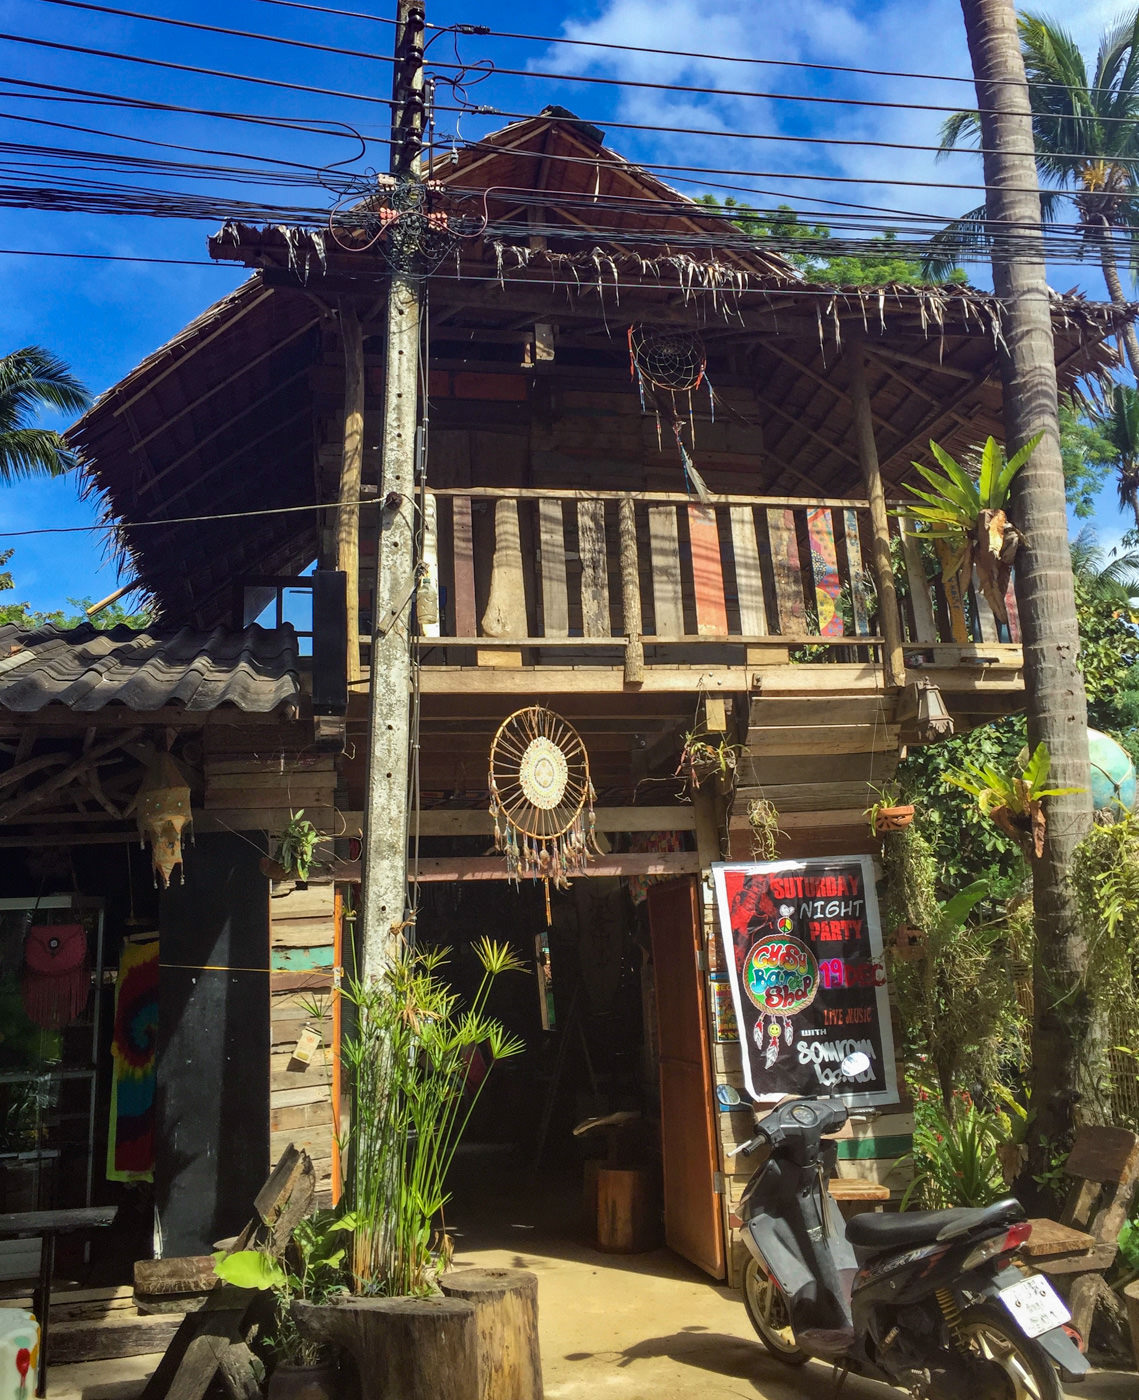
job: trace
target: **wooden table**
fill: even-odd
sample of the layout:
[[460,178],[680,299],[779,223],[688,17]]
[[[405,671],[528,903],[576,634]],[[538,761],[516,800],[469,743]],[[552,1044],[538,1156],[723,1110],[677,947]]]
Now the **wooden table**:
[[49,1319],[56,1236],[109,1227],[115,1219],[117,1206],[96,1206],[0,1215],[0,1239],[42,1238],[39,1283],[33,1294],[33,1306],[40,1328],[40,1340],[35,1395],[42,1398],[46,1395]]

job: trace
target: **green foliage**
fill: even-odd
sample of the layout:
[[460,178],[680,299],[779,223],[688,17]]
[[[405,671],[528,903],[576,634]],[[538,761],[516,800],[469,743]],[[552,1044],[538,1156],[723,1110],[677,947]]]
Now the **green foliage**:
[[0,357],[0,483],[33,476],[57,476],[75,468],[76,457],[58,433],[29,425],[32,418],[42,407],[65,413],[80,413],[88,406],[90,399],[85,387],[72,376],[63,362],[42,347],[28,346]]
[[960,769],[947,772],[943,780],[975,796],[980,811],[987,817],[1000,807],[1006,809],[1015,816],[1030,817],[1034,803],[1039,803],[1044,797],[1068,794],[1083,790],[1075,787],[1059,788],[1046,787],[1051,758],[1046,745],[1041,741],[1029,757],[1027,747],[1017,755],[1015,768],[1007,765],[979,764],[966,759]]
[[917,520],[930,537],[957,540],[976,529],[981,512],[1003,510],[1013,480],[1041,439],[1042,434],[1035,434],[1007,461],[1003,449],[992,436],[988,437],[981,454],[976,478],[933,440],[929,441],[931,453],[942,468],[943,475],[915,460],[912,465],[933,489],[928,491],[906,484],[906,489],[925,504],[907,506],[895,513]]
[[790,206],[780,204],[775,210],[763,211],[729,197],[721,201],[707,193],[697,201],[710,208],[729,212],[733,224],[755,238],[775,244],[777,250],[809,281],[840,286],[880,286],[895,283],[914,285],[931,281],[961,283],[966,281],[965,272],[953,267],[932,279],[924,275],[920,263],[900,255],[894,247],[897,236],[893,230],[869,240],[869,251],[858,256],[828,251],[832,230],[824,224],[804,222]]
[[1139,390],[1132,386],[1116,384],[1112,391],[1109,410],[1098,420],[1098,426],[1113,451],[1112,464],[1115,468],[1118,499],[1121,509],[1131,509],[1139,525]]
[[1024,1020],[1017,1005],[1010,967],[1012,941],[1002,906],[1005,887],[983,877],[939,897],[938,862],[922,830],[926,816],[924,809],[914,825],[884,837],[882,915],[887,929],[902,924],[922,930],[925,936],[918,961],[894,959],[891,969],[893,1000],[902,1028],[903,1052],[935,1068],[942,1101],[949,1104],[953,1088],[963,1082],[995,1080],[1003,1063],[1023,1061]]
[[1005,1139],[1000,1119],[979,1109],[966,1092],[957,1092],[948,1107],[938,1095],[920,1087],[915,1098],[915,1121],[913,1161],[914,1176],[902,1200],[903,1211],[915,1203],[920,1209],[943,1209],[957,1207],[984,1207],[1005,1195],[1005,1183],[997,1146]]
[[293,1319],[290,1305],[297,1299],[320,1303],[346,1290],[345,1273],[347,1239],[358,1226],[355,1215],[332,1210],[321,1210],[295,1225],[283,1258],[278,1260],[261,1248],[214,1254],[214,1268],[218,1278],[237,1287],[273,1292],[275,1299],[275,1326],[270,1342],[280,1361],[296,1365],[313,1365],[322,1361],[327,1348],[302,1336]]
[[1067,503],[1077,519],[1087,519],[1094,514],[1097,497],[1117,459],[1116,450],[1105,435],[1100,422],[1081,415],[1072,404],[1061,400],[1059,411],[1060,427],[1060,443]]
[[303,883],[309,879],[316,848],[322,838],[316,827],[304,817],[304,808],[292,813],[289,822],[277,839],[273,859],[287,872]]
[[485,1013],[495,978],[523,967],[507,945],[484,938],[473,946],[485,972],[471,1006],[464,1011],[439,974],[446,955],[442,950],[404,950],[375,980],[352,980],[344,992],[355,1009],[355,1026],[346,1039],[344,1057],[354,1088],[354,1106],[349,1143],[349,1193],[357,1222],[349,1268],[354,1291],[389,1296],[428,1295],[447,1258],[446,1236],[434,1237],[435,1223],[449,1198],[445,1183],[453,1157],[486,1080],[469,1074],[473,1059],[481,1054],[492,1064],[521,1052],[524,1045]]
[[[1088,980],[1095,1002],[1102,1012],[1120,1057],[1134,1075],[1135,1056],[1139,1055],[1139,817],[1127,813],[1115,821],[1098,822],[1075,850],[1068,875],[1077,899],[1088,950]],[[1124,1094],[1116,1106],[1115,1121],[1126,1113],[1126,1104],[1134,1104],[1134,1094]],[[1139,1121],[1132,1116],[1129,1126],[1139,1129]],[[1091,1078],[1102,1078],[1103,1066]]]

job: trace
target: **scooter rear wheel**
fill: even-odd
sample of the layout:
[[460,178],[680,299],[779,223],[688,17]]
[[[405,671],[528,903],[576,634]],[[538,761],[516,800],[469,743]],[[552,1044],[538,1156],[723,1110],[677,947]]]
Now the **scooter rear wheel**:
[[810,1358],[797,1344],[791,1323],[787,1299],[779,1285],[754,1258],[750,1258],[745,1271],[742,1287],[743,1299],[749,1318],[762,1343],[772,1355],[788,1365],[801,1365]]
[[1002,1306],[995,1304],[980,1304],[963,1313],[960,1323],[961,1332],[975,1352],[1001,1366],[1009,1380],[1008,1400],[1063,1400],[1063,1390],[1057,1373],[1050,1359],[1039,1342],[1024,1335]]

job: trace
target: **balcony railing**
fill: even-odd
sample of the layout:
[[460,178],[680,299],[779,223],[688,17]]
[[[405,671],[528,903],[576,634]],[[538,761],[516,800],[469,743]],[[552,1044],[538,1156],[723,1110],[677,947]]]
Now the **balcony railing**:
[[[439,589],[439,620],[421,626],[423,634],[449,647],[624,648],[627,671],[646,647],[661,648],[660,659],[679,656],[677,648],[714,643],[753,647],[810,648],[811,659],[867,657],[881,645],[871,562],[871,527],[868,504],[860,500],[718,496],[709,505],[675,493],[461,488],[431,492],[424,509],[425,559]],[[1002,639],[996,619],[975,589],[963,598],[952,584],[946,589],[928,546],[891,520],[904,644],[908,652]],[[1015,609],[1004,639],[1017,642]]]

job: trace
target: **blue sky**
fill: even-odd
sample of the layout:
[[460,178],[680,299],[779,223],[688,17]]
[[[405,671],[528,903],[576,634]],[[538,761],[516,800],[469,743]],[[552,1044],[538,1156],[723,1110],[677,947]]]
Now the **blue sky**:
[[[936,166],[930,153],[616,130],[612,122],[933,145],[942,114],[807,104],[751,95],[709,97],[496,73],[471,90],[472,101],[523,114],[556,102],[607,128],[609,143],[633,159],[787,173],[726,182],[753,187],[757,202],[786,202],[826,217],[810,196],[951,216],[980,201],[968,191],[901,186],[894,181],[966,181],[979,178],[979,161],[964,154]],[[0,141],[150,155],[249,167],[258,156],[322,166],[358,152],[351,140],[195,116],[138,112],[46,98],[18,80],[89,91],[302,121],[348,122],[374,143],[350,169],[384,168],[386,108],[379,104],[306,94],[0,40]],[[428,0],[429,22],[483,24],[499,30],[763,58],[969,75],[960,7],[954,0],[817,0],[798,6],[757,5],[754,0],[602,0],[592,3]],[[106,389],[241,278],[232,267],[107,263],[0,253],[0,351],[38,342],[63,357],[95,393]],[[4,33],[382,97],[390,92],[390,65],[373,59],[317,53],[267,42],[212,35],[35,0],[6,0]],[[631,54],[485,37],[460,38],[462,60],[491,59],[500,68],[703,86],[957,106],[973,101],[968,85],[724,64],[669,55]],[[203,261],[216,222],[0,209],[0,249],[82,252]],[[258,0],[158,0],[134,7],[151,13],[379,54],[391,51],[391,26],[365,19],[332,17]],[[68,597],[103,596],[119,582],[95,534],[6,539],[19,597],[42,609],[61,606]],[[67,479],[0,487],[0,531],[92,523],[98,504],[78,500],[77,481]],[[213,176],[186,181],[93,171],[89,179],[324,207],[330,196],[320,187],[255,187]],[[1119,7],[1118,0],[1085,0],[1066,21],[1087,52]],[[1053,286],[1104,295],[1094,264],[1050,268]],[[440,136],[470,138],[505,123],[489,118],[439,113]],[[1095,519],[1102,543],[1113,544],[1126,524],[1107,495]],[[27,117],[105,129],[135,141],[35,125]],[[169,142],[235,153],[224,156],[181,155],[144,144]],[[452,39],[438,38],[430,56],[453,60]],[[340,8],[369,11],[373,0],[338,0]],[[373,12],[390,18],[395,0],[383,0]]]

